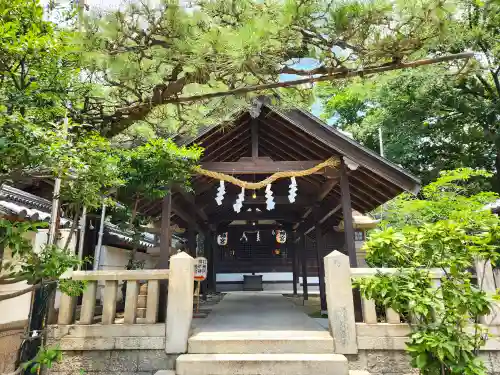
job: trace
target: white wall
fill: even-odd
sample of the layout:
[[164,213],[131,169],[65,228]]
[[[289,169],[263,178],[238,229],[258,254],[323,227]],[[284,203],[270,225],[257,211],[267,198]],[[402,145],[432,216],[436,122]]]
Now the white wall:
[[[32,295],[32,293],[27,293],[18,297],[2,301],[0,301],[0,324],[10,323],[11,322],[24,320],[28,319]],[[37,232],[30,232],[26,236],[32,243],[33,249],[37,254],[41,251],[47,240],[48,230],[40,230]],[[25,281],[8,285],[0,285],[0,295],[6,294],[21,290],[29,287]],[[64,230],[60,230],[61,238],[57,243],[59,247],[64,247],[69,234],[69,230]],[[8,261],[12,259],[11,252],[7,247],[4,251],[3,262]],[[68,249],[74,252],[76,241],[76,237],[74,234]],[[56,298],[55,307],[58,308],[59,304],[60,293],[56,292]]]

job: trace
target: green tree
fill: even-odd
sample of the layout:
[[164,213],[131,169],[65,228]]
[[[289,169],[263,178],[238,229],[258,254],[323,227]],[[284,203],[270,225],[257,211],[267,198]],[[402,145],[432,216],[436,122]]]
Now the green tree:
[[[323,118],[332,118],[336,125],[353,133],[354,137],[378,152],[379,146],[378,129],[382,129],[385,155],[391,160],[403,166],[419,176],[427,183],[438,177],[439,171],[469,166],[494,172],[500,169],[500,145],[498,134],[500,111],[500,59],[498,39],[500,34],[500,4],[496,1],[457,0],[457,14],[448,24],[441,42],[432,47],[430,51],[436,54],[464,51],[474,51],[476,58],[467,64],[457,64],[450,67],[435,66],[345,82],[338,86],[322,83],[317,91],[324,106]],[[497,176],[495,190],[500,189]]]
[[166,140],[158,138],[151,140],[145,144],[122,152],[121,157],[120,168],[124,184],[118,190],[115,198],[126,206],[116,207],[114,218],[123,228],[131,231],[133,239],[131,257],[127,268],[134,269],[136,251],[143,231],[142,226],[151,222],[152,218],[142,214],[138,210],[138,202],[143,201],[150,201],[162,198],[169,193],[169,189],[174,185],[184,189],[190,189],[190,179],[193,167],[197,164],[203,150],[196,146],[188,147],[178,146],[170,139]]
[[[109,138],[132,126],[142,134],[170,133],[229,118],[232,113],[245,107],[248,99],[260,94],[278,95],[285,104],[289,95],[296,101],[298,92],[310,100],[310,90],[303,87],[291,92],[283,89],[291,84],[279,81],[287,74],[302,77],[302,83],[333,79],[401,68],[401,61],[424,56],[423,52],[438,42],[453,10],[447,2],[432,0],[421,0],[413,2],[395,1],[266,1],[240,0],[194,1],[189,8],[182,2],[164,0],[155,6],[133,2],[128,8],[105,14],[91,14],[85,19],[84,65],[87,81],[95,87],[81,105],[73,105],[72,117],[79,122],[92,124]],[[309,70],[298,68],[296,64],[304,59],[314,62]]]
[[[498,194],[478,192],[474,181],[479,177],[489,177],[488,172],[463,169],[458,171],[443,172],[438,180],[424,187],[421,199],[407,196],[397,198],[381,228],[371,233],[365,245],[368,263],[373,266],[399,268],[395,275],[379,274],[375,277],[358,280],[356,284],[365,298],[373,299],[379,304],[393,309],[405,317],[411,329],[406,349],[410,356],[412,365],[426,375],[461,374],[486,374],[486,370],[478,355],[479,348],[483,346],[487,337],[488,327],[478,324],[480,315],[490,314],[492,298],[499,298],[485,294],[482,278],[475,281],[472,272],[478,260],[499,264],[500,219],[484,207],[485,203],[498,198]],[[440,281],[440,286],[434,290],[428,268],[440,268],[444,274]]]

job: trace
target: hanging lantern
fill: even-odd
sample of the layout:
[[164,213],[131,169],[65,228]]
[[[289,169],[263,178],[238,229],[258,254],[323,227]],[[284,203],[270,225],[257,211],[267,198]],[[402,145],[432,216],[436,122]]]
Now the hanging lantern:
[[227,245],[228,239],[228,232],[226,232],[219,234],[217,237],[217,241],[218,245],[223,246]]
[[277,243],[281,244],[286,243],[287,235],[285,230],[276,230],[276,239]]

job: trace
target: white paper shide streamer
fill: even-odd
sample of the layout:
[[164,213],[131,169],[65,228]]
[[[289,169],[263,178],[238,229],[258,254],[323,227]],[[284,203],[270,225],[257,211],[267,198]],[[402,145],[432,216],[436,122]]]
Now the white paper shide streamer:
[[236,202],[233,204],[233,208],[235,212],[240,213],[243,203],[245,192],[245,188],[242,188],[241,192],[240,193],[237,198]]
[[291,181],[289,189],[289,193],[288,198],[290,203],[294,203],[296,199],[297,191],[297,185],[295,177],[291,177]]
[[266,209],[269,211],[274,209],[275,208],[275,204],[273,196],[273,193],[271,189],[271,184],[268,184],[266,187],[265,193],[266,201]]
[[219,206],[222,205],[222,202],[224,198],[225,192],[225,185],[224,181],[220,180],[220,184],[217,190],[217,194],[215,199],[216,201]]

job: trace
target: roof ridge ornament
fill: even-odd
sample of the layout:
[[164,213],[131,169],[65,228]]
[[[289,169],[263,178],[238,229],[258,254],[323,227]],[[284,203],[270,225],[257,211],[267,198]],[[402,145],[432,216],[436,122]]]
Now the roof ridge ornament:
[[261,113],[261,111],[263,104],[260,100],[256,99],[252,101],[249,109],[249,113],[252,118],[255,119],[259,117]]
[[343,156],[343,160],[345,164],[346,164],[349,169],[354,171],[354,170],[358,169],[359,165],[359,164],[350,159],[345,156]]

